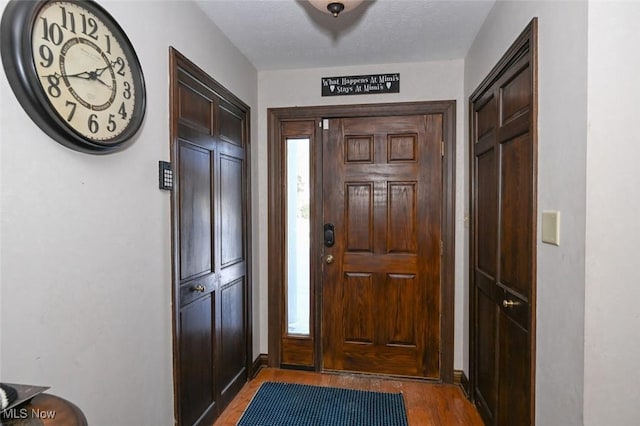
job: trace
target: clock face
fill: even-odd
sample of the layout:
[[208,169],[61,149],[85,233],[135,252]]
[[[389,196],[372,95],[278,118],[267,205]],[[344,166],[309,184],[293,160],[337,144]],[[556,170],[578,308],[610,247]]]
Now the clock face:
[[[13,0],[6,8],[2,23],[2,35],[7,41],[2,44],[3,63],[13,89],[24,108],[39,126],[58,141],[74,149],[95,153],[105,153],[118,149],[133,136],[141,124],[145,107],[144,81],[138,59],[126,35],[109,14],[93,1],[48,1],[28,2]],[[14,73],[13,69],[24,70]]]
[[95,15],[77,3],[53,2],[44,6],[37,15],[32,34],[32,52],[39,81],[49,101],[57,113],[76,131],[88,139],[107,143],[122,133],[131,121],[136,97],[129,60],[119,41],[110,28]]

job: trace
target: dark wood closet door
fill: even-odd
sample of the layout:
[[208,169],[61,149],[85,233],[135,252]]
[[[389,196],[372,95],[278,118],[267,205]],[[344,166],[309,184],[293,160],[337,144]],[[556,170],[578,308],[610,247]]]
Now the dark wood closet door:
[[472,208],[473,218],[471,236],[472,242],[471,311],[471,382],[475,401],[486,424],[508,426],[533,424],[533,393],[535,334],[535,313],[536,155],[535,24],[534,20],[471,97]]
[[176,160],[178,176],[177,181],[179,237],[179,265],[178,295],[179,313],[178,321],[180,366],[179,373],[180,399],[180,425],[195,425],[201,417],[212,421],[217,409],[215,360],[216,354],[216,315],[217,277],[214,260],[214,249],[215,232],[213,204],[214,186],[217,180],[213,169],[216,153],[212,139],[181,125]]
[[323,165],[324,222],[335,226],[335,246],[325,248],[323,284],[323,360],[325,369],[424,377],[440,379],[441,323],[442,166],[441,145],[443,138],[443,116],[439,114],[409,116],[330,119],[329,140],[324,143]]
[[177,416],[180,425],[210,425],[246,382],[251,353],[250,347],[249,294],[247,263],[246,124],[246,112],[219,95],[220,90],[207,76],[181,56],[175,56],[173,62],[173,110],[174,126],[173,161],[175,172],[175,185],[173,198],[174,254],[174,293],[176,350],[175,354]]
[[215,209],[216,214],[215,222],[218,228],[216,267],[219,272],[218,293],[220,302],[219,325],[217,329],[218,345],[218,391],[220,395],[221,410],[228,405],[248,379],[248,369],[252,361],[250,348],[249,299],[247,245],[248,217],[246,186],[246,178],[248,171],[246,164],[245,116],[242,110],[223,99],[219,99],[217,106],[217,119],[219,124],[217,144],[218,152],[216,170],[219,175],[216,200],[218,204]]

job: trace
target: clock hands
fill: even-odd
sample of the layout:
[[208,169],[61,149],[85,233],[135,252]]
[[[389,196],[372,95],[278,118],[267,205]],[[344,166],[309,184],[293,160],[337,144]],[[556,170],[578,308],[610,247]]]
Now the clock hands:
[[112,67],[111,63],[106,66],[101,68],[98,68],[94,71],[89,72],[90,78],[90,79],[98,81],[100,83],[110,89],[112,89],[112,86],[110,86],[102,80],[101,81],[100,77],[105,70]]
[[85,71],[82,72],[74,74],[59,74],[56,72],[53,74],[41,76],[46,78],[50,77],[54,77],[58,78],[63,77],[70,78],[68,77],[73,77],[85,79],[91,79],[91,76],[89,72]]
[[110,86],[102,80],[99,78],[97,76],[95,80],[102,84],[103,85],[110,89],[112,89],[112,86]]
[[112,67],[112,65],[114,64],[110,63],[108,65],[102,68],[99,68],[94,71],[98,77],[107,69]]
[[109,63],[108,65],[102,68],[96,69],[95,72],[96,76],[96,80],[105,86],[111,89],[112,87],[107,84],[102,80],[99,78],[106,69],[108,69],[112,68],[113,63]]
[[58,78],[62,77],[67,78],[79,78],[87,80],[93,80],[97,81],[111,90],[113,87],[104,82],[100,77],[107,69],[112,68],[112,64],[110,63],[104,67],[97,68],[93,71],[85,71],[73,74],[58,74],[57,72],[53,74],[42,76],[46,78],[52,76]]

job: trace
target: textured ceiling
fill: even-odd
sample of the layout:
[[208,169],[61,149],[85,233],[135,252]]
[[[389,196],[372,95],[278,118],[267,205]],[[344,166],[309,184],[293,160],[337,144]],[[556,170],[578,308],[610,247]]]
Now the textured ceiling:
[[314,8],[305,0],[201,0],[197,2],[205,13],[254,65],[259,70],[303,68],[442,60],[463,58],[496,0],[450,0],[446,1],[422,0],[378,0],[366,1],[356,9],[335,18]]

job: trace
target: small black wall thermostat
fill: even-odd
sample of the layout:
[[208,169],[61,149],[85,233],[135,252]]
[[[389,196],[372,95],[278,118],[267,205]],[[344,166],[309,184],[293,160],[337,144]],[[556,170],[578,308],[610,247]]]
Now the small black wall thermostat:
[[159,188],[163,190],[173,190],[173,171],[171,167],[171,163],[164,161],[159,161]]

